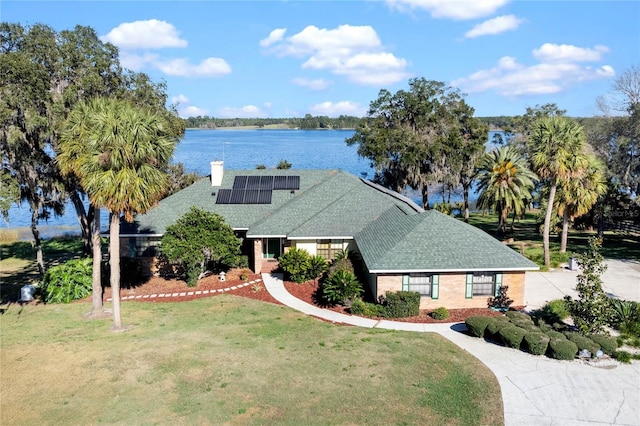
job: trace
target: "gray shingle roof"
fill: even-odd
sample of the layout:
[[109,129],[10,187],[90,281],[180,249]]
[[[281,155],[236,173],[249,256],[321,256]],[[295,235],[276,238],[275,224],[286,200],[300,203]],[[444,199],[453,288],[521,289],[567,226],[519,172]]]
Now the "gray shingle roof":
[[[236,230],[247,230],[247,238],[284,237],[291,239],[303,239],[354,238],[369,270],[374,272],[472,270],[528,270],[537,269],[536,265],[481,230],[435,211],[425,212],[407,198],[340,170],[225,170],[221,187],[212,187],[209,178],[205,178],[159,202],[157,206],[144,214],[136,216],[133,224],[122,223],[121,235],[162,235],[168,226],[195,206],[206,211],[218,213]],[[300,190],[273,190],[271,204],[216,204],[217,191],[222,188],[232,188],[235,177],[241,175],[252,176],[275,175],[300,175]]]
[[477,228],[433,210],[411,215],[407,215],[392,208],[383,213],[377,220],[371,223],[355,236],[356,243],[370,272],[394,272],[398,271],[413,272],[474,271],[537,270],[538,266],[504,244]]

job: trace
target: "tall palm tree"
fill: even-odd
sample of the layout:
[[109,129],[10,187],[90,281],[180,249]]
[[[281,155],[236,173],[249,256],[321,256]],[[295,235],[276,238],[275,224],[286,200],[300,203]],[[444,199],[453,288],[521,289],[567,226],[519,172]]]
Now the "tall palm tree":
[[574,163],[571,167],[576,171],[572,178],[565,180],[559,182],[556,195],[556,207],[558,215],[562,216],[563,221],[560,252],[566,252],[568,233],[568,223],[576,218],[588,213],[595,204],[601,195],[605,193],[607,189],[607,185],[602,166],[598,159],[594,155],[588,154],[581,154],[573,158]]
[[543,236],[544,257],[545,265],[550,267],[550,254],[549,239],[551,219],[558,182],[570,179],[584,166],[584,157],[579,155],[584,147],[585,136],[582,127],[575,121],[566,117],[553,116],[539,119],[534,125],[531,141],[531,161],[534,169],[540,178],[546,180],[549,187],[549,195],[545,217]]
[[69,115],[60,142],[60,153],[57,160],[64,171],[76,174],[93,205],[106,208],[110,214],[109,224],[110,280],[112,290],[114,330],[122,329],[120,306],[120,260],[119,231],[121,215],[128,222],[132,222],[134,214],[145,212],[159,200],[165,191],[168,183],[168,175],[163,171],[171,157],[178,139],[166,119],[151,110],[136,106],[126,101],[104,98],[96,98],[77,105]]
[[525,207],[525,200],[531,199],[531,191],[535,186],[537,176],[529,168],[525,159],[514,147],[504,146],[485,154],[480,161],[477,169],[478,188],[481,192],[478,201],[478,208],[493,208],[499,215],[498,232],[502,233],[506,232],[506,223],[509,211],[513,210],[516,214],[521,214]]

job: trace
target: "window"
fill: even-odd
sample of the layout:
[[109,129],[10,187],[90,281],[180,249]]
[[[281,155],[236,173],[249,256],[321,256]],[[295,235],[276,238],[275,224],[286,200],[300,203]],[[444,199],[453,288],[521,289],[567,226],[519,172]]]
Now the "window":
[[502,273],[490,272],[475,272],[467,274],[466,293],[466,298],[471,298],[475,296],[494,296],[497,294],[502,283]]
[[321,256],[328,260],[334,259],[339,251],[343,251],[343,240],[318,240],[316,243],[316,253]]
[[418,292],[423,297],[430,297],[433,299],[438,299],[439,293],[438,289],[439,275],[435,274],[419,273],[411,273],[403,276],[403,290],[406,291]]

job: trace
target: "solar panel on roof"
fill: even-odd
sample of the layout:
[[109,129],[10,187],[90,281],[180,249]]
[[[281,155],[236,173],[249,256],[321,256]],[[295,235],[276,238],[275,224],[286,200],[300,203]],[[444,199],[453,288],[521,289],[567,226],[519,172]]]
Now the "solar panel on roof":
[[264,190],[272,190],[273,188],[274,180],[274,176],[261,176],[260,178],[259,189]]
[[259,190],[258,200],[258,204],[271,204],[272,198],[272,191],[270,190],[261,190],[260,192]]
[[257,204],[258,200],[259,190],[255,189],[247,189],[245,192],[244,200],[244,204]]
[[234,180],[233,189],[245,189],[246,187],[248,176],[236,176]]
[[286,189],[287,181],[287,176],[275,176],[274,179],[273,189],[275,190],[279,190]]
[[245,196],[245,190],[232,190],[230,201],[230,204],[243,204],[244,194]]
[[284,189],[298,190],[300,186],[300,176],[287,176],[287,188]]
[[260,176],[249,176],[247,182],[246,190],[247,189],[259,189],[260,181]]
[[220,189],[218,192],[216,200],[216,204],[229,204],[231,197],[232,190],[228,189]]

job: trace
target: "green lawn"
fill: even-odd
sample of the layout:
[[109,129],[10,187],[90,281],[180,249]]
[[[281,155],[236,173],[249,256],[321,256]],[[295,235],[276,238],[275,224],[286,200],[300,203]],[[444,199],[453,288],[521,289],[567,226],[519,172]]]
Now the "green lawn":
[[[535,213],[528,212],[523,219],[514,221],[513,232],[510,228],[512,218],[508,219],[507,234],[502,240],[514,239],[509,245],[520,252],[524,251],[526,256],[540,265],[544,265],[542,242],[542,234],[537,230]],[[618,259],[640,260],[640,236],[606,231],[603,240],[602,253],[605,258]],[[551,234],[550,242],[552,267],[558,267],[560,263],[567,262],[570,257],[581,252],[587,248],[587,241],[589,236],[597,235],[595,231],[587,231],[569,230],[567,253],[560,253],[560,236],[557,232]],[[476,213],[470,215],[469,223],[495,236],[498,220],[496,214],[486,214]]]
[[109,332],[110,320],[85,320],[81,315],[89,310],[89,304],[8,306],[0,317],[2,382],[0,404],[0,424],[291,424],[442,425],[503,424],[503,411],[499,386],[495,377],[483,364],[437,334],[375,330],[329,324],[279,306],[228,295],[180,303],[123,303],[123,317],[132,329],[122,333]]

